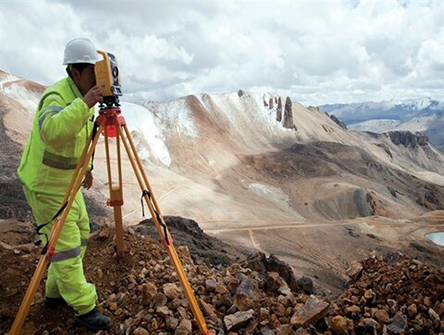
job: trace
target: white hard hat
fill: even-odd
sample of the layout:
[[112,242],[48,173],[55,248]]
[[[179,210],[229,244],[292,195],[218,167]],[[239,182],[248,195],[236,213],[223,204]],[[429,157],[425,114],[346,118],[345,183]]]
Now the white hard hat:
[[68,42],[65,48],[63,65],[69,65],[67,64],[85,63],[94,64],[98,61],[102,59],[97,52],[96,49],[90,40],[86,38],[77,38]]

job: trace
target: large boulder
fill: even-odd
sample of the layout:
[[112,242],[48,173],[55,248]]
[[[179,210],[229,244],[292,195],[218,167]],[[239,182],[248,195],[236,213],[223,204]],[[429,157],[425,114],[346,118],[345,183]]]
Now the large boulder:
[[286,99],[285,106],[283,123],[283,127],[290,129],[292,129],[297,130],[296,126],[295,126],[293,121],[292,106],[292,102],[289,96]]
[[240,328],[245,326],[252,320],[254,312],[253,309],[251,309],[247,311],[240,311],[230,315],[225,316],[224,318],[224,322],[227,329],[227,331],[233,331]]
[[330,304],[312,295],[307,301],[304,306],[296,310],[294,314],[291,318],[291,324],[297,327],[307,327],[311,325],[315,324],[326,316],[328,312],[329,305]]
[[275,272],[279,274],[279,276],[283,278],[293,292],[298,292],[300,287],[298,283],[291,267],[286,263],[280,260],[274,255],[272,253],[268,258],[264,253],[258,252],[248,257],[242,264],[246,267],[258,272],[267,277],[269,272]]

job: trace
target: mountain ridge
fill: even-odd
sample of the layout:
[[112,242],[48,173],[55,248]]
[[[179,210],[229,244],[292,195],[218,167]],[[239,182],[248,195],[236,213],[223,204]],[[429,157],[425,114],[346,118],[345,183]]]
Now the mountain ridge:
[[369,102],[346,104],[332,104],[319,106],[320,109],[339,118],[347,125],[348,129],[355,131],[368,131],[380,133],[391,131],[402,131],[407,130],[413,132],[420,132],[429,138],[431,142],[441,149],[444,149],[444,136],[441,131],[444,124],[444,102],[430,98],[413,100],[397,101]]

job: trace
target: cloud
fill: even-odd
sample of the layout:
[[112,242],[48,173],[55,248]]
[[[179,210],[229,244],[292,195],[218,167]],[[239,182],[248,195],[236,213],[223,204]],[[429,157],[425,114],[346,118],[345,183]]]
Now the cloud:
[[240,89],[262,89],[292,96],[293,100],[308,104],[413,98],[431,96],[444,101],[444,29],[443,24],[444,2],[439,0],[399,1],[395,0],[375,1],[370,0],[290,1],[83,1],[40,0],[21,2],[4,1],[0,15],[0,69],[49,85],[65,74],[61,62],[65,44],[72,38],[82,36],[90,38],[98,48],[114,53],[118,58],[125,98],[134,101],[149,99],[173,99],[183,95],[201,92],[231,92]]

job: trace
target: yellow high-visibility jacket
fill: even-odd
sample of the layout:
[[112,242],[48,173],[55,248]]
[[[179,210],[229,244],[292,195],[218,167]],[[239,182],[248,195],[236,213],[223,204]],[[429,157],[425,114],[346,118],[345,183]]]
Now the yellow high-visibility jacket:
[[93,128],[94,108],[89,109],[77,87],[71,78],[67,77],[59,81],[46,89],[41,98],[34,118],[32,131],[27,143],[17,172],[21,181],[28,190],[38,193],[63,196],[73,175],[77,164]]

